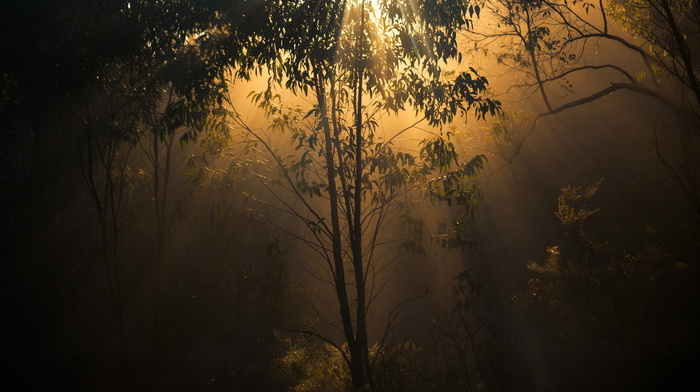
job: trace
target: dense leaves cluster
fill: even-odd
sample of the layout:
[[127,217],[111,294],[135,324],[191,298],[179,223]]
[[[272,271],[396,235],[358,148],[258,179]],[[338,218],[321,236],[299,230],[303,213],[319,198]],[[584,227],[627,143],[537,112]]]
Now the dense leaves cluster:
[[[597,184],[583,190],[579,187],[568,187],[562,190],[556,214],[564,229],[565,241],[559,245],[549,248],[547,260],[542,264],[531,262],[529,268],[536,273],[524,298],[529,307],[542,311],[556,331],[552,338],[569,346],[574,354],[565,366],[588,366],[592,379],[586,381],[608,390],[634,388],[649,382],[659,383],[654,374],[668,371],[666,365],[659,365],[659,361],[670,361],[681,373],[686,371],[683,359],[667,357],[684,351],[679,342],[693,342],[689,328],[696,313],[692,308],[696,299],[691,278],[685,275],[688,268],[677,256],[665,251],[655,238],[655,231],[651,226],[646,229],[645,243],[635,250],[619,249],[587,232],[586,225],[598,209],[591,209],[585,204],[592,200],[598,188]],[[622,373],[613,377],[614,372]]]
[[[285,16],[278,18],[294,33],[280,44],[281,53],[277,61],[269,63],[270,77],[268,89],[253,95],[254,101],[264,110],[274,129],[289,133],[295,152],[286,157],[279,154],[267,135],[250,127],[239,117],[238,124],[260,148],[261,158],[278,167],[278,175],[259,175],[271,195],[267,204],[303,223],[303,230],[287,230],[293,237],[299,239],[323,261],[324,271],[312,273],[334,289],[337,298],[340,318],[323,321],[343,332],[346,348],[341,350],[350,370],[353,389],[358,389],[374,383],[372,372],[376,358],[371,355],[368,334],[370,307],[386,282],[379,272],[391,267],[381,262],[392,244],[390,223],[399,216],[418,223],[422,219],[409,216],[414,199],[422,195],[434,201],[446,201],[451,205],[465,210],[453,224],[454,228],[433,235],[422,232],[423,224],[405,225],[408,241],[397,248],[425,255],[422,241],[426,238],[446,247],[466,247],[468,243],[463,227],[475,205],[478,189],[471,181],[482,165],[483,156],[463,163],[442,126],[473,112],[480,118],[498,112],[500,103],[484,96],[488,82],[474,70],[455,74],[443,71],[449,61],[459,62],[457,32],[470,26],[470,17],[479,12],[464,1],[358,1],[306,3],[281,8]],[[397,142],[414,131],[413,126],[404,129],[380,126],[381,117],[404,115],[405,111],[414,114],[418,123],[425,121],[433,129],[419,147]],[[310,108],[283,104],[283,89],[310,100]]]

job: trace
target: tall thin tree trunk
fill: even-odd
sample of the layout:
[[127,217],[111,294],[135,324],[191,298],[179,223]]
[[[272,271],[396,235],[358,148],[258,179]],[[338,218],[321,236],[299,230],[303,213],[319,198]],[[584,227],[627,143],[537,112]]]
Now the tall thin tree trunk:
[[341,230],[339,220],[339,210],[338,191],[336,181],[336,169],[335,165],[333,139],[330,126],[324,86],[320,76],[321,70],[317,70],[316,90],[325,142],[327,175],[331,220],[331,236],[335,291],[338,300],[345,339],[349,347],[351,360],[351,371],[354,385],[357,377],[354,362],[357,354],[355,348],[357,344],[353,327],[347,290],[342,251]]
[[[168,202],[172,147],[175,137],[174,133],[161,143],[159,132],[154,132],[153,150],[154,200],[154,212],[156,216],[156,252],[154,260],[153,304],[151,332],[151,350],[149,370],[149,389],[154,389],[160,359],[159,344],[159,334],[161,309],[163,260],[165,248],[166,232],[166,217]],[[164,155],[164,166],[160,161],[161,155]],[[166,147],[163,152],[162,143]]]
[[[96,134],[90,104],[86,104],[86,118],[82,119],[87,128],[85,151],[81,146],[81,141],[77,139],[77,145],[81,170],[85,182],[97,216],[100,229],[100,242],[103,268],[109,294],[107,302],[105,306],[112,316],[117,326],[119,353],[125,384],[128,389],[133,389],[133,384],[128,351],[128,343],[125,320],[118,253],[118,205],[120,201],[123,184],[123,177],[116,184],[114,179],[115,159],[119,151],[121,142],[107,138],[102,145]],[[100,170],[104,173],[104,186],[100,189],[96,180]],[[124,171],[124,166],[119,166],[122,176]]]
[[365,69],[364,60],[367,50],[365,32],[365,4],[363,0],[361,6],[360,32],[357,37],[358,41],[358,57],[360,61],[356,78],[354,106],[355,152],[355,175],[353,212],[351,242],[356,293],[356,349],[352,359],[354,370],[353,386],[356,390],[365,387],[370,378],[369,371],[369,352],[366,319],[366,285],[364,271],[363,246],[362,207],[363,181],[364,167],[363,150],[364,146],[363,133],[363,81]]

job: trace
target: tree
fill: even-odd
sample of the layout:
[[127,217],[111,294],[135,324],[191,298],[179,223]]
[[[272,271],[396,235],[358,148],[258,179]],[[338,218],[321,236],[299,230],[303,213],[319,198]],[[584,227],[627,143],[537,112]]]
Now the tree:
[[[466,162],[461,161],[450,139],[451,133],[442,131],[441,126],[472,111],[480,119],[498,110],[498,102],[482,97],[488,82],[473,70],[452,74],[442,71],[448,60],[458,60],[457,31],[470,25],[472,16],[479,13],[479,8],[469,2],[449,0],[399,1],[306,1],[295,4],[284,2],[279,4],[276,30],[285,34],[262,41],[262,46],[278,48],[282,54],[269,63],[270,85],[266,90],[254,95],[254,99],[265,112],[273,128],[289,134],[295,153],[288,157],[281,155],[266,134],[250,127],[234,109],[232,116],[235,126],[249,135],[252,143],[277,172],[259,172],[261,184],[271,197],[260,201],[302,223],[303,231],[286,230],[287,234],[303,242],[325,266],[316,277],[333,288],[337,302],[337,319],[325,320],[329,326],[342,332],[342,345],[316,330],[306,331],[324,339],[338,348],[350,370],[353,388],[357,390],[373,384],[368,328],[370,309],[396,264],[382,262],[381,248],[396,242],[387,230],[398,219],[411,238],[403,243],[403,250],[424,253],[423,240],[431,239],[447,248],[469,246],[463,223],[471,216],[479,191],[475,184],[468,182],[482,166],[484,157],[478,156]],[[444,202],[462,210],[450,229],[443,227],[432,237],[425,222],[415,214],[412,198],[419,193],[427,199]],[[378,124],[382,115],[390,116],[412,109],[418,114],[415,125],[424,122],[433,127],[426,139],[420,142],[418,155],[397,141],[412,128],[385,131]],[[311,99],[311,109],[284,105],[274,86],[283,86],[295,95]]]
[[[697,4],[691,1],[655,0],[623,1],[600,1],[578,0],[563,2],[540,0],[499,0],[486,2],[485,11],[493,22],[491,27],[467,34],[480,42],[476,47],[495,54],[497,62],[522,75],[522,82],[508,88],[520,88],[523,97],[538,96],[543,109],[533,119],[531,127],[522,137],[527,139],[541,119],[584,106],[607,97],[612,93],[627,91],[662,102],[668,109],[672,122],[665,127],[678,130],[675,136],[663,138],[659,124],[653,125],[658,157],[696,210],[700,211],[700,202],[697,174],[700,103],[698,83],[697,46],[694,34],[699,22]],[[603,84],[585,83],[595,77],[604,79]],[[635,60],[626,63],[622,56]]]
[[[125,293],[128,289],[125,282],[123,261],[121,255],[121,237],[125,221],[123,212],[126,196],[129,191],[128,168],[127,164],[131,149],[138,138],[136,123],[139,103],[143,97],[139,88],[133,86],[133,79],[130,71],[118,66],[106,66],[90,90],[85,89],[83,99],[74,103],[71,117],[80,169],[88,196],[97,219],[101,263],[98,268],[102,273],[104,280],[95,286],[105,286],[107,290],[105,295],[95,287],[91,290],[99,297],[116,323],[125,384],[130,388],[134,387],[130,369],[129,351],[125,315]],[[86,279],[84,284],[92,286],[92,282]]]
[[[151,271],[154,280],[152,300],[151,346],[148,383],[153,384],[160,360],[159,337],[162,282],[166,236],[170,232],[171,194],[170,184],[175,171],[172,156],[178,140],[183,143],[196,139],[201,132],[218,130],[217,107],[225,90],[225,63],[215,61],[201,50],[201,45],[193,36],[213,27],[208,21],[177,17],[182,11],[202,11],[187,3],[168,3],[135,2],[120,10],[128,23],[136,23],[140,19],[146,19],[149,26],[138,38],[144,41],[144,47],[119,59],[105,62],[96,68],[95,83],[88,83],[80,93],[84,94],[85,108],[76,108],[75,113],[81,118],[86,131],[86,141],[78,140],[81,152],[81,162],[87,187],[98,216],[104,243],[105,271],[117,322],[122,339],[122,355],[125,369],[128,363],[124,326],[123,289],[120,285],[123,261],[118,256],[119,211],[125,181],[124,176],[129,151],[138,144],[147,163],[143,169],[150,174],[154,219],[154,247]],[[103,169],[97,174],[94,169],[93,160],[99,161]],[[126,374],[127,385],[133,388],[128,370]],[[90,90],[91,84],[98,85],[96,91]],[[155,14],[160,14],[157,19],[149,20]],[[104,184],[99,190],[96,184]]]
[[[2,253],[11,254],[10,290],[18,313],[24,313],[22,298],[38,296],[34,291],[42,289],[23,284],[25,271],[35,263],[24,249],[29,247],[38,227],[52,221],[66,199],[86,196],[96,218],[88,221],[101,238],[98,255],[89,260],[90,268],[101,268],[104,280],[87,282],[95,286],[97,295],[114,317],[117,332],[126,347],[127,336],[125,315],[135,317],[125,294],[137,277],[126,267],[138,260],[153,268],[152,273],[160,276],[168,232],[168,216],[172,213],[171,156],[181,145],[193,140],[203,131],[215,129],[230,66],[248,61],[242,54],[255,29],[265,29],[264,23],[253,23],[251,18],[262,17],[259,13],[250,13],[251,7],[238,7],[243,3],[260,7],[265,1],[180,0],[173,1],[6,1],[0,7],[1,30],[9,38],[0,42],[0,116],[6,141],[0,149],[0,175],[5,185],[0,193],[3,219]],[[122,206],[128,186],[127,158],[131,149],[149,136],[148,149],[153,159],[145,169],[152,174],[154,247],[151,261],[126,257],[124,232],[133,233],[124,223]],[[45,267],[69,271],[69,265],[54,265],[47,259]],[[138,292],[142,304],[153,298],[151,293]],[[124,368],[133,358],[126,358],[129,350],[122,348]],[[43,351],[40,343],[21,342]],[[34,329],[45,323],[26,321]],[[42,308],[36,318],[49,317]],[[127,389],[144,385],[131,385],[127,371]],[[20,358],[18,367],[31,368]],[[157,304],[160,287],[154,289]],[[157,341],[155,321],[153,342]]]
[[[593,200],[601,183],[584,188],[570,186],[563,189],[558,201],[556,216],[561,221],[564,237],[560,243],[547,249],[547,259],[542,263],[530,262],[528,268],[534,273],[528,289],[518,297],[520,303],[549,320],[542,332],[548,342],[567,359],[553,366],[567,376],[557,382],[562,383],[558,388],[575,389],[580,382],[581,390],[623,390],[631,388],[654,388],[681,385],[691,379],[693,372],[684,362],[697,343],[691,332],[697,322],[697,313],[694,308],[697,301],[693,279],[687,272],[692,267],[680,257],[669,252],[664,244],[660,243],[653,227],[647,226],[635,249],[619,249],[610,238],[591,234],[592,219],[602,211],[587,206]],[[579,369],[580,380],[572,379],[569,367]]]
[[[626,89],[662,98],[658,90],[659,85],[652,64],[653,59],[648,56],[644,42],[638,43],[620,34],[615,33],[604,1],[594,2],[583,0],[559,3],[542,0],[498,0],[488,2],[485,11],[493,21],[490,27],[467,33],[480,41],[476,48],[494,53],[498,63],[523,74],[523,82],[511,87],[524,89],[524,96],[538,95],[546,109],[540,116],[552,115],[602,97],[617,90]],[[587,72],[602,72],[609,71],[612,78],[621,81],[577,99],[557,103],[556,94],[571,94],[575,91],[571,81],[573,76]],[[638,57],[642,65],[641,70],[636,74],[614,60],[605,57],[602,63],[596,60],[597,55],[596,48],[604,44],[616,45]]]

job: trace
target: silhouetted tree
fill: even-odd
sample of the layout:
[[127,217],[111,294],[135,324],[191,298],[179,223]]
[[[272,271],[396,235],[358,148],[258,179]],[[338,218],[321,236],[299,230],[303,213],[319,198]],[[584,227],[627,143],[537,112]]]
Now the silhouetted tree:
[[[456,153],[449,134],[441,131],[440,126],[472,111],[480,118],[498,111],[498,102],[481,97],[488,82],[473,71],[460,73],[451,80],[441,65],[458,57],[457,31],[468,26],[477,8],[464,1],[356,1],[301,2],[280,7],[283,36],[281,41],[273,41],[282,51],[277,60],[268,64],[272,81],[268,89],[253,97],[266,113],[273,127],[290,135],[292,146],[299,153],[287,158],[279,154],[267,135],[249,126],[238,113],[233,112],[234,125],[248,133],[271,165],[277,168],[277,174],[259,173],[263,186],[269,190],[272,200],[260,200],[303,224],[302,231],[289,230],[288,234],[306,244],[325,266],[318,278],[332,286],[336,295],[339,318],[325,321],[343,333],[345,349],[317,330],[307,331],[325,339],[339,349],[350,370],[353,389],[361,389],[373,383],[369,339],[367,331],[369,309],[385,285],[382,274],[391,275],[392,265],[381,262],[381,247],[394,241],[386,230],[390,222],[400,219],[411,238],[403,244],[405,250],[424,254],[421,241],[431,237],[424,222],[413,210],[411,196],[419,192],[432,201],[442,201],[462,209],[461,215],[454,221],[454,230],[444,229],[433,239],[446,247],[468,246],[469,241],[463,230],[475,204],[479,189],[469,181],[482,165],[482,156],[463,163]],[[383,132],[378,123],[380,116],[400,113],[411,108],[418,113],[416,123],[425,122],[434,127],[428,138],[420,142],[420,152],[415,155],[397,142],[411,127]],[[313,107],[304,109],[286,106],[274,88],[280,85],[296,95],[311,99]]]
[[[660,137],[661,130],[658,124],[653,125],[659,161],[669,169],[673,178],[696,209],[700,211],[700,192],[697,175],[700,155],[697,148],[700,131],[700,86],[698,82],[697,39],[694,34],[700,22],[698,5],[692,1],[654,0],[625,1],[579,0],[565,2],[541,0],[497,0],[486,2],[484,9],[492,22],[490,28],[484,27],[467,35],[478,42],[477,49],[493,53],[497,62],[522,75],[521,82],[508,87],[509,91],[519,87],[523,98],[538,96],[544,109],[534,117],[531,127],[522,137],[527,138],[542,118],[578,108],[607,97],[612,93],[626,91],[652,98],[665,105],[673,121],[667,128],[675,128],[675,141]],[[580,83],[594,75],[601,75],[603,85]],[[631,63],[623,58],[634,59]]]
[[588,232],[589,219],[601,212],[588,206],[598,188],[597,184],[586,188],[570,187],[564,188],[558,200],[557,216],[562,224],[564,239],[560,244],[547,249],[548,256],[544,263],[530,262],[529,267],[535,274],[529,283],[529,289],[518,298],[533,311],[540,312],[551,322],[544,331],[550,345],[564,351],[563,357],[569,358],[551,366],[567,376],[555,381],[560,388],[587,390],[594,388],[600,390],[654,389],[668,387],[678,387],[692,378],[692,365],[685,362],[697,341],[691,334],[698,316],[694,306],[697,300],[693,285],[693,278],[687,274],[690,267],[683,259],[666,251],[656,238],[653,227],[648,227],[638,249],[617,249],[607,238],[600,238]]
[[[0,28],[6,37],[0,44],[0,114],[4,142],[0,148],[0,177],[4,185],[0,191],[0,208],[3,222],[2,251],[9,256],[8,301],[13,315],[25,314],[25,307],[37,310],[17,325],[17,333],[24,336],[15,340],[17,355],[18,381],[42,383],[52,377],[26,377],[47,370],[31,362],[40,357],[33,350],[49,350],[49,343],[34,339],[52,324],[46,321],[57,309],[43,309],[42,304],[52,301],[42,294],[62,275],[55,271],[73,271],[73,265],[61,265],[27,250],[44,241],[51,242],[40,230],[45,226],[66,224],[57,217],[65,212],[65,201],[75,198],[81,182],[96,216],[94,230],[101,237],[100,256],[89,260],[100,267],[106,280],[89,282],[91,286],[109,288],[107,295],[97,295],[116,318],[119,334],[125,340],[125,314],[134,315],[133,309],[125,311],[128,295],[146,295],[127,285],[139,279],[132,274],[145,272],[141,269],[130,269],[141,257],[127,257],[136,246],[132,236],[137,230],[124,224],[125,194],[129,189],[128,151],[144,135],[151,135],[149,147],[156,155],[151,163],[155,242],[154,262],[159,272],[166,239],[170,172],[167,161],[177,144],[195,140],[200,132],[217,128],[217,111],[227,86],[226,77],[232,66],[248,67],[252,53],[246,53],[256,30],[268,32],[265,13],[256,12],[272,1],[177,0],[173,1],[4,1],[0,7]],[[38,281],[34,269],[53,271]],[[167,156],[159,147],[169,145]]]

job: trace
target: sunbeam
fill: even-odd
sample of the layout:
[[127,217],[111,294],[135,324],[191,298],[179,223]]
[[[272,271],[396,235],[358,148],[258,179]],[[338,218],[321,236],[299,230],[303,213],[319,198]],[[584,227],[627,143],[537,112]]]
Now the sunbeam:
[[1,390],[151,391],[313,391],[348,392],[697,390],[697,354],[700,350],[700,114],[700,1],[677,0],[0,0],[0,24],[6,33],[0,43],[0,253],[3,257],[4,372]]

